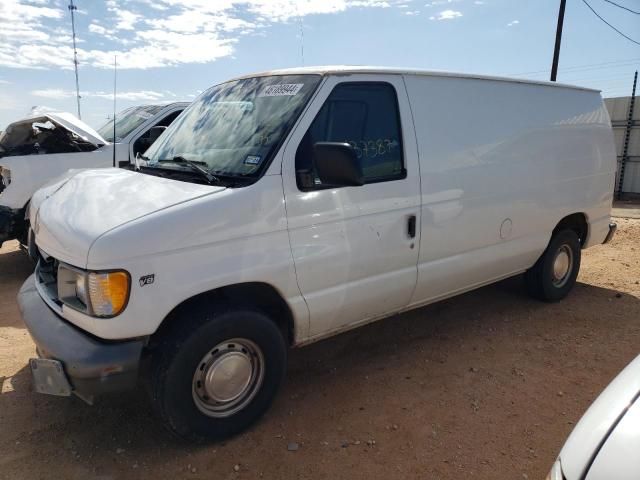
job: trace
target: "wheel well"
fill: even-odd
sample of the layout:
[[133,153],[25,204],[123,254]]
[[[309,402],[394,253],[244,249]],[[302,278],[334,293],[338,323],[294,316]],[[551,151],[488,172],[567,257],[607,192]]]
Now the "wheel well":
[[249,282],[222,287],[199,294],[184,301],[173,309],[164,320],[154,335],[161,335],[178,315],[182,311],[196,306],[209,305],[222,302],[239,305],[250,306],[260,309],[269,316],[280,329],[287,342],[292,345],[295,338],[293,315],[286,301],[274,287],[266,283],[258,282]]
[[553,232],[553,236],[560,231],[567,229],[573,230],[579,237],[581,245],[585,245],[588,233],[588,224],[585,215],[582,213],[575,213],[565,217],[558,223]]

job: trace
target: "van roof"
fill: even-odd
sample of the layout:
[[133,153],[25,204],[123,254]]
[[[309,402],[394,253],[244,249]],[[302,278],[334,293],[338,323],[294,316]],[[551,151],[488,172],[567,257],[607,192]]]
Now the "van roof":
[[164,107],[177,106],[182,106],[187,107],[190,103],[191,102],[179,101],[174,101],[172,102],[164,102],[156,104],[151,104],[139,105],[145,107],[147,106],[160,105]]
[[371,73],[405,75],[414,75],[444,77],[464,78],[530,84],[573,89],[595,92],[600,92],[600,90],[584,87],[554,82],[496,76],[429,70],[406,68],[385,67],[371,66],[358,66],[336,65],[334,66],[315,66],[280,69],[255,73],[238,77],[236,79],[261,76],[284,75],[307,74],[332,75],[364,73]]

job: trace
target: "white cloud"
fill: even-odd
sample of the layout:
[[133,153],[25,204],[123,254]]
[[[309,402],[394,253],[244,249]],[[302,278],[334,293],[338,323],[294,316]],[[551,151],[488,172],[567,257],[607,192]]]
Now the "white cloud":
[[462,12],[454,10],[445,10],[435,15],[430,17],[430,20],[450,20],[461,17],[463,16]]
[[50,88],[50,89],[35,90],[31,91],[31,95],[46,98],[54,99],[58,99],[67,98],[75,95],[75,92],[59,89]]
[[97,67],[112,69],[116,55],[118,68],[133,68],[144,69],[177,65],[183,63],[204,63],[213,61],[231,54],[233,40],[221,40],[217,36],[203,33],[186,35],[175,32],[168,32],[160,30],[148,30],[138,34],[140,39],[144,40],[140,46],[135,46],[129,50],[115,51],[90,50],[83,52],[82,58]]
[[88,28],[89,31],[100,35],[106,35],[109,31],[104,27],[95,23],[91,23]]
[[[170,91],[160,92],[149,90],[143,90],[139,91],[131,91],[117,92],[117,100],[142,101],[151,101],[155,102],[164,100],[168,97],[175,97],[176,95]],[[32,90],[31,95],[39,97],[57,100],[75,97],[76,93],[75,90],[69,90],[53,88],[48,89]],[[101,98],[109,100],[113,100],[113,95],[111,92],[97,91],[93,92],[85,91],[81,91],[79,95],[83,98]]]
[[[118,57],[119,69],[141,69],[171,66],[188,63],[209,63],[224,57],[232,57],[235,45],[242,36],[259,33],[272,24],[289,22],[309,15],[332,14],[352,9],[406,7],[406,0],[105,0],[106,15],[96,20],[95,3],[85,3],[88,15],[76,25],[78,33],[78,59],[81,67],[89,65],[100,68],[112,68],[114,56]],[[55,3],[36,0],[0,0],[0,66],[19,68],[49,68],[72,69],[73,65],[66,3],[60,0]],[[453,3],[460,0],[434,0],[433,4]]]
[[0,79],[0,84],[9,84],[12,83],[8,81],[3,79]]
[[514,20],[510,22],[506,25],[509,27],[511,27],[519,24],[521,22],[518,20]]
[[[166,100],[168,96],[174,97],[177,95],[153,91],[143,90],[144,91],[139,91],[117,92],[117,99],[133,101],[150,101],[154,102]],[[102,92],[97,92],[88,96],[108,99],[113,100],[113,94]]]
[[434,1],[426,3],[425,6],[428,7],[439,6],[451,4],[460,2],[462,0],[434,0]]
[[65,10],[43,6],[44,2],[33,2],[29,4],[13,0],[0,0],[0,65],[17,68],[38,68],[53,67],[70,68],[72,64],[69,48],[61,44],[59,35],[53,35],[54,32],[44,26],[43,21],[56,21],[62,19]]
[[134,30],[136,24],[140,18],[140,16],[130,11],[120,9],[116,9],[115,12],[117,18],[117,22],[115,26],[116,30]]

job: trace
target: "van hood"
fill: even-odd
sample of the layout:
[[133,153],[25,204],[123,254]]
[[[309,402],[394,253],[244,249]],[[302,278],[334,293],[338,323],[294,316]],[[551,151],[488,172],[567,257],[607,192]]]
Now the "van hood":
[[0,134],[0,156],[12,150],[31,145],[37,140],[34,136],[34,125],[41,125],[45,128],[53,127],[61,130],[66,134],[58,136],[56,142],[64,142],[70,145],[55,145],[56,149],[65,151],[65,147],[69,147],[69,152],[75,151],[71,144],[79,139],[95,148],[109,144],[99,133],[69,112],[46,112],[33,114],[12,123]]
[[90,247],[100,236],[115,228],[150,214],[191,200],[223,191],[226,187],[203,185],[168,179],[116,168],[83,170],[49,188],[44,199],[40,198],[37,212],[31,212],[32,223],[37,245],[43,252],[57,259],[78,267],[85,268]]

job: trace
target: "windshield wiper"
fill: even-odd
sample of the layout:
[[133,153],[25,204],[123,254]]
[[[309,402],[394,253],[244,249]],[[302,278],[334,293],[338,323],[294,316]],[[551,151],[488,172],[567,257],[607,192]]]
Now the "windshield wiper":
[[229,179],[240,182],[249,182],[253,181],[254,177],[250,174],[242,173],[235,173],[227,172],[217,170],[212,173],[219,178]]
[[162,163],[165,162],[183,164],[187,165],[192,171],[197,172],[206,179],[209,184],[216,183],[220,184],[221,182],[219,178],[214,175],[208,170],[197,164],[199,163],[187,159],[181,156],[176,156],[171,159],[162,159],[158,160],[158,163]]

